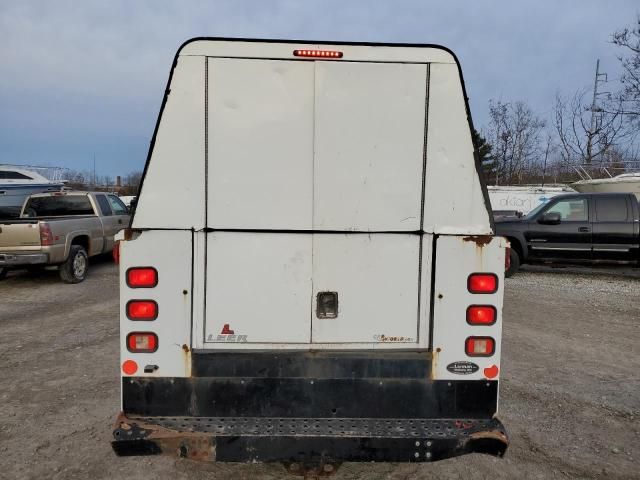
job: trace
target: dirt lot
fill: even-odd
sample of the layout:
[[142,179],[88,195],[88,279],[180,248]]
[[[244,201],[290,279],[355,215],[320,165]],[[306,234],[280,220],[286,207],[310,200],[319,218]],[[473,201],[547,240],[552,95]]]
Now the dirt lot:
[[[432,464],[343,464],[334,479],[399,479],[422,478],[466,479],[527,478],[640,478],[640,276],[637,272],[588,274],[581,270],[530,269],[507,281],[505,307],[500,416],[510,432],[512,444],[503,460],[476,454]],[[13,271],[0,287],[0,479],[143,479],[276,479],[284,476],[280,465],[238,465],[204,464],[167,457],[117,458],[110,449],[111,424],[118,407],[118,307],[117,272],[115,266],[104,259],[94,267],[84,284],[62,285],[54,271],[35,276]]]

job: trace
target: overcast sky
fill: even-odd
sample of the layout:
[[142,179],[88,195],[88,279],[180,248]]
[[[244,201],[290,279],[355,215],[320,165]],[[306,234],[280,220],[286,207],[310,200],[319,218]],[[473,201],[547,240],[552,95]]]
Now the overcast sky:
[[481,128],[487,121],[489,99],[524,100],[541,116],[548,119],[556,92],[568,93],[592,85],[596,59],[601,58],[602,67],[612,81],[619,76],[616,47],[609,43],[611,32],[632,23],[640,8],[637,0],[546,0],[528,1],[500,0],[436,1],[418,0],[324,1],[286,0],[132,1],[64,1],[0,0],[0,163],[64,166],[89,171],[95,154],[98,174],[116,175],[142,169],[175,49],[189,37],[212,36],[387,42],[438,43],[452,48],[460,58],[476,125]]

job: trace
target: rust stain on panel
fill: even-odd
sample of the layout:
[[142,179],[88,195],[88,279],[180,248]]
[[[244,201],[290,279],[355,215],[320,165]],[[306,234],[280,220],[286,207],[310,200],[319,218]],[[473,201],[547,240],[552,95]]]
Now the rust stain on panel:
[[479,247],[483,247],[491,242],[494,237],[490,235],[471,235],[473,236],[469,236],[463,237],[463,241],[468,242],[474,242]]
[[438,346],[434,351],[430,352],[431,358],[431,368],[429,376],[430,380],[434,380],[437,378],[436,373],[438,362],[439,353],[441,350]]

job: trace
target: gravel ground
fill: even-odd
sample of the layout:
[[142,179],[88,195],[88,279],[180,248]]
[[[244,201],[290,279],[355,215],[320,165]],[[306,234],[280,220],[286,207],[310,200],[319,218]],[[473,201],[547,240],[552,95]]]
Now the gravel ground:
[[[504,459],[476,454],[430,464],[344,464],[333,479],[394,479],[431,478],[454,479],[640,478],[640,360],[638,344],[640,339],[640,273],[630,270],[617,271],[576,269],[529,268],[506,282],[500,416],[509,431],[512,443]],[[119,405],[117,270],[107,259],[95,263],[86,282],[78,285],[62,285],[54,271],[38,275],[14,272],[0,284],[0,478],[15,479],[228,479],[276,479],[286,477],[279,465],[208,464],[166,457],[117,458],[110,450],[111,426]]]

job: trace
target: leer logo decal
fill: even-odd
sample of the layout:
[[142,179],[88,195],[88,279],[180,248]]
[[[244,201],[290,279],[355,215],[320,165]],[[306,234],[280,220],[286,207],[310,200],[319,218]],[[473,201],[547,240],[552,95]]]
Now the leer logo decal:
[[215,338],[213,334],[209,334],[207,338],[207,342],[216,342],[247,343],[247,335],[236,335],[234,330],[230,328],[230,324],[224,324],[220,334],[218,334]]
[[479,370],[479,366],[473,362],[465,361],[458,361],[447,365],[446,369],[450,372],[456,374],[462,375],[466,375],[474,373]]
[[413,338],[409,337],[401,336],[388,336],[383,334],[373,335],[373,339],[378,342],[414,342]]

